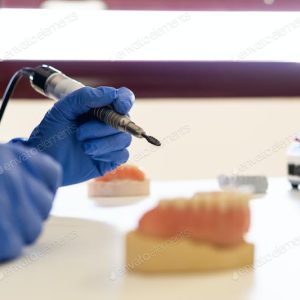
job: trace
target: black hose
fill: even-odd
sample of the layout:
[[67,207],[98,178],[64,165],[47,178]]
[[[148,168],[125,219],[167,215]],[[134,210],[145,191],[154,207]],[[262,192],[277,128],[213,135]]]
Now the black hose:
[[1,122],[6,108],[9,100],[13,93],[17,84],[22,77],[25,76],[29,77],[34,73],[34,69],[30,68],[22,68],[22,69],[18,71],[13,75],[8,84],[6,88],[4,93],[3,98],[0,109],[0,122]]

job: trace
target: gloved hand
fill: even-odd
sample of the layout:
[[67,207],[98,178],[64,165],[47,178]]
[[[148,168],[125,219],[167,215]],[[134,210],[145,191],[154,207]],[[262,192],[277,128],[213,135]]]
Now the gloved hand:
[[0,261],[2,261],[14,258],[21,254],[23,245],[30,244],[36,240],[40,233],[42,228],[42,222],[47,218],[52,205],[53,199],[61,180],[61,169],[60,165],[48,156],[40,153],[35,149],[28,148],[18,145],[0,144],[0,189],[1,193],[0,200]]
[[63,178],[62,185],[67,185],[80,182],[103,175],[107,172],[114,169],[128,160],[129,154],[127,148],[131,142],[131,135],[119,131],[97,120],[90,120],[83,123],[79,117],[86,113],[92,108],[110,105],[120,114],[127,114],[133,105],[134,99],[134,95],[128,88],[121,88],[117,89],[109,87],[101,87],[97,88],[85,87],[70,94],[58,101],[46,115],[38,127],[34,130],[26,144],[48,154],[61,164],[63,171]]

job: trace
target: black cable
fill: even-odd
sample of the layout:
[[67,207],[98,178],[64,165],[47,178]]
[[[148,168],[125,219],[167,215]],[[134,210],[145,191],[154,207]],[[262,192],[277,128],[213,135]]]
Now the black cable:
[[3,97],[2,103],[0,109],[0,123],[1,121],[3,116],[7,105],[9,100],[13,93],[17,84],[22,77],[25,76],[29,77],[34,73],[34,69],[30,68],[22,68],[22,69],[18,71],[13,75],[8,84],[5,90]]

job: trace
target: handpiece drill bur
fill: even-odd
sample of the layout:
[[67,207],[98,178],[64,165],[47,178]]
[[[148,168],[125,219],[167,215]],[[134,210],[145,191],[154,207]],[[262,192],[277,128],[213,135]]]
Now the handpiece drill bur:
[[161,145],[160,141],[159,141],[155,138],[151,136],[145,135],[147,134],[142,134],[143,137],[150,143],[156,146],[161,146]]

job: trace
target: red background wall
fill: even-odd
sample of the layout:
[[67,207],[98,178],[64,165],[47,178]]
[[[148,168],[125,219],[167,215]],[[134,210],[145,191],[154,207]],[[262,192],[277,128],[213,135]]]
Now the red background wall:
[[[166,10],[286,10],[300,10],[300,0],[226,0],[104,0],[109,9],[143,9]],[[39,7],[43,0],[0,0],[0,4],[4,7]],[[269,2],[273,2],[270,6],[263,1]]]
[[[69,75],[80,80],[84,83],[91,86],[104,85],[119,87],[126,86],[133,90],[138,98],[158,98],[163,97],[168,98],[172,97],[179,98],[220,97],[260,97],[283,96],[300,96],[300,64],[294,63],[248,62],[160,62],[156,61],[144,62],[138,62],[122,61],[118,62],[102,61],[87,61],[83,62],[61,61],[50,61],[49,64]],[[4,89],[13,73],[24,66],[34,66],[48,62],[8,61],[0,63],[0,94],[3,94]],[[40,97],[30,86],[27,79],[22,81],[16,90],[15,96],[21,98],[36,98]]]

